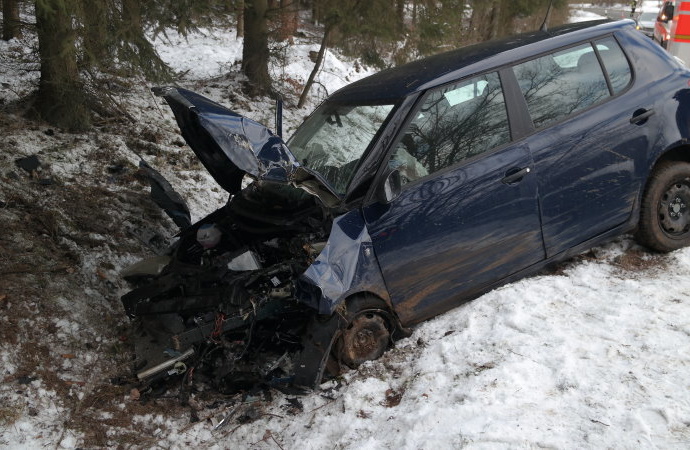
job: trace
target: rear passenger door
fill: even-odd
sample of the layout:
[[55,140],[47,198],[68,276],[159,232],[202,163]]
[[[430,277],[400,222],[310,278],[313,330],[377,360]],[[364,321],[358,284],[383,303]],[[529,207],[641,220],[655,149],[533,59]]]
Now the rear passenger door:
[[628,60],[612,35],[517,64],[513,68],[536,132],[526,140],[533,155],[538,184],[544,241],[548,258],[625,222],[630,216],[640,187],[635,175],[635,161],[649,149],[648,129],[655,116],[630,123],[633,116],[645,113],[645,106],[625,94],[633,79]]

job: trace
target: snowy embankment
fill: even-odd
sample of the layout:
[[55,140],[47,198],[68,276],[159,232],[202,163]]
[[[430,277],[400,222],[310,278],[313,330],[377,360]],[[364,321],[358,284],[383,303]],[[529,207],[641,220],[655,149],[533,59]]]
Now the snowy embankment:
[[[559,270],[507,285],[417,327],[411,337],[398,342],[385,356],[322,386],[322,390],[299,398],[272,391],[272,398],[261,395],[234,402],[201,405],[193,397],[190,404],[201,421],[190,422],[189,408],[175,407],[176,399],[140,404],[134,396],[119,393],[112,401],[100,383],[104,375],[89,372],[95,361],[102,358],[112,333],[105,334],[96,321],[87,327],[84,318],[100,312],[104,289],[124,289],[116,274],[132,257],[110,256],[111,234],[100,229],[91,234],[106,243],[82,254],[76,270],[83,275],[61,300],[69,315],[48,327],[41,321],[46,311],[31,317],[31,326],[45,334],[52,351],[63,356],[62,366],[42,366],[62,380],[77,380],[63,392],[51,388],[43,371],[22,373],[15,350],[0,348],[5,383],[0,392],[5,405],[22,405],[13,417],[0,417],[0,448],[83,447],[96,444],[86,438],[90,430],[75,423],[87,416],[108,427],[101,441],[105,447],[166,448],[271,448],[298,449],[345,448],[537,448],[689,448],[690,438],[690,248],[667,255],[648,254],[626,237],[567,262]],[[229,32],[214,31],[156,43],[164,59],[186,74],[180,84],[200,92],[254,119],[272,123],[272,100],[254,101],[244,98],[237,88],[238,79],[223,76],[240,56],[241,43]],[[41,149],[41,159],[50,162],[52,173],[69,187],[104,174],[118,182],[102,181],[113,197],[98,204],[120,221],[142,212],[121,207],[131,186],[100,167],[117,157],[135,164],[137,157],[123,137],[92,135],[74,138],[72,153],[57,152],[69,138],[36,127],[23,137],[11,130],[21,157]],[[133,114],[146,120],[142,126],[162,130],[146,156],[190,202],[194,219],[216,208],[226,197],[198,165],[189,162],[190,150],[177,146],[172,117],[165,106],[153,106],[153,99],[142,88]],[[318,46],[299,42],[288,49],[289,63],[272,65],[272,74],[283,83],[304,82],[312,66],[307,53]],[[320,81],[330,92],[367,73],[329,51]],[[286,111],[287,128],[292,130],[319,100],[319,93],[306,109]],[[4,300],[0,289],[0,304],[7,319],[16,300]],[[104,310],[126,321],[117,301]],[[101,291],[82,286],[85,282],[102,284]],[[78,408],[70,410],[66,398],[77,399]],[[102,159],[92,162],[83,157],[96,153]],[[120,240],[129,234],[120,230],[113,234]],[[1,77],[13,77],[6,69]]]
[[501,288],[418,327],[412,337],[401,342],[381,360],[369,363],[357,373],[350,373],[336,392],[326,392],[330,399],[314,395],[303,399],[304,410],[294,416],[286,415],[287,398],[276,400],[263,418],[234,432],[219,432],[210,443],[237,445],[262,439],[268,429],[285,448],[458,448],[465,445],[482,448],[576,448],[686,448],[690,440],[690,290],[690,249],[662,257],[643,254],[626,238],[595,251],[593,255],[569,263],[561,273],[534,277]]

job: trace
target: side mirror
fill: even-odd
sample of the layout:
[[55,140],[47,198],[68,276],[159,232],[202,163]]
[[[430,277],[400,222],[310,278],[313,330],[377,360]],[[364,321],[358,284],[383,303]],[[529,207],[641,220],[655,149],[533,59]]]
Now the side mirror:
[[400,194],[402,186],[402,183],[400,171],[396,168],[389,171],[386,175],[383,183],[378,187],[377,194],[377,200],[381,203],[388,204],[397,198]]
[[666,23],[673,19],[674,13],[674,5],[672,4],[668,4],[663,8],[663,12],[661,16],[661,20]]

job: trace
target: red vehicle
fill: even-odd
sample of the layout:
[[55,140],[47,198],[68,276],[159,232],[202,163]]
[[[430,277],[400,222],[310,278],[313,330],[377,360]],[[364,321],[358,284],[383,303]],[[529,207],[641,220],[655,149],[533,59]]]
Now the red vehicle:
[[665,1],[661,7],[655,23],[654,38],[663,48],[667,48],[667,44],[671,37],[671,30],[674,14],[674,1]]
[[676,1],[674,7],[674,15],[672,21],[670,21],[670,39],[666,48],[670,54],[683,61],[686,65],[690,64],[690,1]]

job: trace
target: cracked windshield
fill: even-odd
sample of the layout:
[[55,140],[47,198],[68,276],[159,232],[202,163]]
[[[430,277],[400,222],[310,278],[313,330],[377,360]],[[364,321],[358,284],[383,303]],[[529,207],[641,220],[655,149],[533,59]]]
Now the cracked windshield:
[[302,165],[320,173],[339,194],[344,194],[360,159],[394,106],[390,104],[382,105],[337,105],[324,103],[316,110],[288,141],[287,145]]

